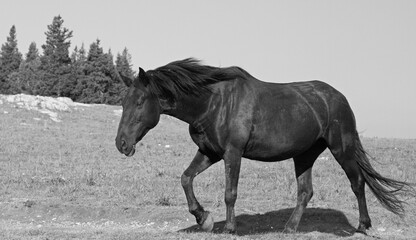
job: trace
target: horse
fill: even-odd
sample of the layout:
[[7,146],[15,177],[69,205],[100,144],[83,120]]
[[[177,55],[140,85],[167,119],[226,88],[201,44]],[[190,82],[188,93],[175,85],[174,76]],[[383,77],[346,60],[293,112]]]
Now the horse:
[[364,188],[366,183],[381,204],[388,210],[400,216],[404,214],[403,201],[398,198],[397,193],[409,190],[410,184],[382,176],[370,165],[370,158],[361,144],[353,111],[344,95],[331,86],[321,81],[310,81],[287,83],[272,83],[259,80],[240,67],[218,67],[208,66],[193,58],[189,58],[169,63],[153,70],[145,71],[140,67],[137,77],[131,78],[119,74],[128,88],[122,104],[123,109],[116,138],[116,146],[120,153],[130,157],[135,153],[135,146],[149,131],[157,125],[161,114],[166,114],[177,118],[189,124],[189,134],[198,148],[196,155],[181,177],[181,183],[187,200],[189,211],[203,230],[212,231],[214,223],[212,214],[201,206],[194,194],[193,187],[194,178],[212,165],[223,159],[225,168],[225,193],[226,215],[225,233],[236,233],[237,226],[234,208],[237,197],[237,189],[242,158],[267,162],[274,162],[293,158],[297,183],[297,203],[284,229],[286,233],[295,232],[307,205],[313,194],[311,173],[314,162],[323,151],[328,148],[347,176],[358,202],[359,214],[359,224],[356,231],[365,234],[367,229],[371,227],[371,220],[368,213]]

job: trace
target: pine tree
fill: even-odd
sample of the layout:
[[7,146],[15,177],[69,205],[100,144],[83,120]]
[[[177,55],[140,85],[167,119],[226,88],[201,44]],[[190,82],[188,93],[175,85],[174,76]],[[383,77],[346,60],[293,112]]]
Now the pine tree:
[[81,101],[82,90],[83,90],[81,86],[78,86],[79,82],[80,84],[86,76],[85,70],[86,66],[86,59],[87,61],[86,52],[83,43],[80,48],[76,47],[73,52],[71,56],[72,65],[71,66],[71,76],[69,80],[74,83],[73,86],[71,93],[71,99],[75,101]]
[[109,49],[107,54],[105,54],[107,67],[106,66],[107,71],[107,75],[112,79],[114,79],[118,77],[118,74],[116,68],[114,64],[114,57],[112,53],[111,49]]
[[[121,54],[119,53],[118,52],[115,63],[118,74],[121,74],[128,77],[133,78],[135,74],[132,68],[131,60],[131,56],[126,47]],[[112,104],[121,104],[121,102],[127,91],[127,88],[119,76],[116,77],[113,82],[113,87],[111,90],[114,97],[114,103]]]
[[69,56],[69,48],[71,43],[69,39],[72,37],[72,32],[63,26],[64,21],[61,16],[55,16],[51,24],[47,26],[48,30],[45,34],[46,36],[46,44],[42,45],[43,55],[41,58],[42,82],[41,94],[51,96],[70,96],[71,89],[75,86],[68,86],[72,84],[68,82],[71,72],[71,60]]
[[38,50],[35,42],[32,42],[29,47],[28,54],[27,52],[25,61],[28,62],[32,61],[39,58],[39,52]]
[[87,57],[86,59],[86,52],[84,46],[84,44],[82,44],[81,47],[78,52],[78,59],[76,60],[81,61],[86,61]]
[[115,62],[118,73],[122,74],[125,76],[132,78],[134,77],[134,71],[132,70],[131,57],[130,53],[128,51],[125,47],[121,55],[119,52],[117,55],[116,61]]
[[111,97],[109,94],[109,90],[111,87],[112,79],[116,77],[115,67],[113,61],[111,52],[107,53],[104,53],[103,49],[100,45],[100,40],[98,39],[90,45],[90,47],[85,64],[84,71],[83,71],[85,75],[81,78],[78,79],[77,85],[75,91],[79,94],[76,100],[79,101],[89,103],[108,103],[111,101]]
[[[111,82],[107,90],[106,97],[106,102],[107,104],[116,105],[120,105],[124,96],[124,94],[123,94],[127,88],[126,88],[124,83],[122,82],[116,67],[114,64],[114,60],[113,55],[110,49],[107,55],[108,57],[108,68],[110,71]],[[132,70],[131,73],[133,75]]]
[[2,45],[0,55],[0,93],[10,93],[10,82],[13,79],[9,79],[11,73],[18,71],[20,64],[22,60],[22,55],[19,51],[17,47],[16,30],[15,26],[13,25],[10,30],[9,36],[6,43]]
[[77,62],[82,62],[86,60],[86,53],[84,48],[84,44],[82,44],[80,49],[78,49],[78,46],[75,47],[73,52],[72,53],[70,59],[71,57],[71,63],[73,64]]
[[11,77],[13,80],[11,83],[11,88],[13,93],[38,94],[39,90],[39,84],[40,74],[39,76],[40,59],[39,52],[36,46],[36,43],[32,42],[29,47],[28,53],[26,55],[26,59],[20,64],[19,71],[12,74]]
[[54,18],[52,24],[47,26],[48,30],[45,34],[46,36],[46,44],[42,45],[42,48],[44,52],[44,60],[49,61],[53,61],[48,64],[56,64],[60,65],[72,63],[69,57],[69,48],[71,43],[69,39],[73,36],[73,32],[64,27],[63,26],[64,21],[60,15],[59,15]]
[[74,63],[77,61],[78,56],[79,52],[78,47],[77,45],[74,49],[73,54],[72,52],[70,59],[71,57],[71,62]]

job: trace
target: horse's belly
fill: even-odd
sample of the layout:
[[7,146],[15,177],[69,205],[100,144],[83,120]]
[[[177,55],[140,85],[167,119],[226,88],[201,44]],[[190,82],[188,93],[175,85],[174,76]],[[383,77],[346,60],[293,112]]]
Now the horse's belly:
[[280,161],[288,159],[300,154],[308,149],[308,147],[296,148],[286,148],[279,146],[277,146],[272,148],[260,147],[251,150],[244,153],[243,157],[254,160],[265,161],[269,162]]
[[321,130],[319,126],[312,124],[306,127],[297,126],[292,129],[281,130],[277,129],[271,129],[267,132],[252,135],[252,137],[249,141],[244,152],[243,157],[255,160],[266,161],[279,161],[291,158],[304,152],[307,150],[320,138]]

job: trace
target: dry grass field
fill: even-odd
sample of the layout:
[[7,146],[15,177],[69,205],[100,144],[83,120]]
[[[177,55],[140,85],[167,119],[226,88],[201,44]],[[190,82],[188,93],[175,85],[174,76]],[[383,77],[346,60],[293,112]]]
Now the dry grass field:
[[[238,224],[238,235],[220,234],[225,219],[223,162],[216,164],[197,177],[194,184],[197,197],[205,208],[213,213],[216,222],[213,233],[200,232],[187,208],[186,200],[180,182],[180,176],[192,159],[197,149],[187,134],[187,124],[163,115],[158,126],[150,132],[137,146],[135,156],[129,159],[117,152],[114,141],[120,116],[120,107],[99,105],[81,106],[71,106],[70,110],[57,112],[60,122],[53,121],[49,115],[8,102],[0,97],[0,239],[278,239],[416,239],[416,198],[409,195],[401,196],[407,201],[405,218],[400,218],[382,208],[370,191],[367,191],[368,205],[373,227],[369,232],[370,237],[353,233],[358,224],[358,213],[357,202],[344,173],[328,151],[324,152],[315,164],[313,172],[314,195],[302,219],[297,234],[285,234],[281,232],[295,205],[296,195],[296,183],[292,160],[275,163],[266,163],[243,160],[236,209]],[[416,183],[416,140],[364,138],[362,143],[373,158],[372,165],[383,175]]]

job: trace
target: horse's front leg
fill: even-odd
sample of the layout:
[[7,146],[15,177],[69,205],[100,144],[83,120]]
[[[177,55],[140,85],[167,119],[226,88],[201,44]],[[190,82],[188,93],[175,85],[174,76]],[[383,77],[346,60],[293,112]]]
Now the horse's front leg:
[[224,232],[229,233],[235,233],[237,229],[237,225],[235,217],[235,213],[234,208],[237,197],[237,190],[240,170],[241,164],[241,152],[235,149],[230,149],[226,151],[224,156],[225,170],[225,180],[226,184],[225,189],[226,216],[226,223],[224,228]]
[[210,158],[198,151],[196,155],[193,160],[189,166],[184,172],[181,177],[181,183],[183,187],[187,200],[190,213],[194,215],[196,219],[196,222],[200,225],[203,230],[208,231],[212,231],[214,223],[213,218],[208,211],[204,210],[197,200],[194,194],[193,187],[193,180],[197,175],[205,170],[213,164],[219,161],[221,159]]

